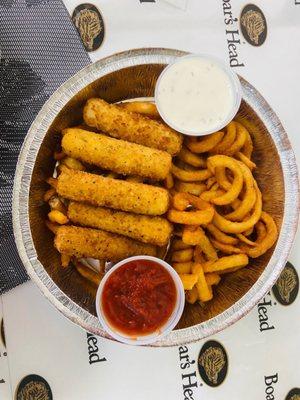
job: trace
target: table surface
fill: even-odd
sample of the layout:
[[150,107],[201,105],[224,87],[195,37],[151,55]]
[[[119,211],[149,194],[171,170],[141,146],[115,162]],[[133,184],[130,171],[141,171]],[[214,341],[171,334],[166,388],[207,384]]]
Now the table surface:
[[[0,297],[0,315],[5,323],[6,346],[0,343],[0,399],[13,399],[18,386],[27,375],[33,375],[29,378],[35,385],[36,395],[41,388],[39,375],[46,380],[53,394],[53,399],[95,399],[101,396],[107,400],[140,398],[145,399],[222,399],[226,398],[239,399],[300,399],[300,371],[298,363],[300,353],[300,295],[288,306],[282,306],[272,291],[245,317],[233,326],[214,336],[187,346],[160,349],[133,347],[111,342],[88,334],[67,320],[45,299],[30,281]],[[270,3],[260,0],[255,0],[255,4],[263,11],[267,26],[265,42],[258,46],[251,45],[248,38],[242,35],[239,22],[241,11],[248,1],[170,0],[143,1],[135,0],[100,0],[95,3],[102,16],[105,32],[103,41],[99,48],[89,54],[91,62],[119,51],[142,47],[168,47],[194,52],[212,54],[231,64],[234,70],[253,84],[263,95],[280,118],[287,132],[299,162],[300,153],[299,116],[300,81],[299,76],[300,54],[300,2],[296,0],[280,0]],[[218,342],[227,355],[226,374],[222,383],[220,376],[214,387],[209,384],[198,363],[198,358],[208,346],[217,346],[214,341]],[[298,271],[300,236],[298,232],[290,260]],[[82,3],[76,0],[64,0],[70,15]]]

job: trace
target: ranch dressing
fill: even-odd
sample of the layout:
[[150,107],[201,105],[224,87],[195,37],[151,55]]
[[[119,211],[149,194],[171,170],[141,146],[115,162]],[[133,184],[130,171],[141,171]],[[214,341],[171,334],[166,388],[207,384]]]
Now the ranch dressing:
[[183,133],[194,135],[202,135],[214,132],[224,127],[233,117],[237,111],[240,104],[240,94],[239,81],[236,75],[215,59],[205,56],[192,55],[180,58],[174,63],[168,66],[162,73],[157,82],[155,93],[156,104],[161,115],[165,122],[175,129]]

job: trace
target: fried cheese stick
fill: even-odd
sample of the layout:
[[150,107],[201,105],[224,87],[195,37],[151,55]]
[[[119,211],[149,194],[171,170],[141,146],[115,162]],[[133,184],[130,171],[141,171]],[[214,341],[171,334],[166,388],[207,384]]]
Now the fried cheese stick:
[[68,209],[68,217],[73,223],[94,228],[96,228],[130,237],[145,243],[150,243],[155,245],[162,246],[168,243],[172,232],[172,225],[166,219],[159,217],[154,217],[123,212],[101,207],[96,207],[81,203],[75,202],[70,202]]
[[132,239],[100,230],[66,225],[58,228],[54,242],[55,246],[60,253],[71,255],[77,258],[90,257],[97,259],[104,259],[112,261],[117,261],[135,255],[147,255],[156,256],[156,249],[153,245],[141,243]]
[[63,130],[62,145],[63,151],[69,156],[80,160],[120,174],[141,176],[155,180],[162,180],[166,178],[171,168],[171,156],[167,152],[128,142],[112,138],[104,135],[91,132],[76,128],[68,128]]
[[114,104],[110,104],[99,98],[92,98],[87,101],[83,111],[83,117],[86,124],[99,130],[104,132],[113,137],[140,144],[146,146],[166,151],[172,155],[176,154],[180,151],[183,139],[182,135],[162,123],[148,118],[136,113],[129,112]]
[[71,200],[85,202],[97,206],[101,206],[128,211],[140,214],[153,215],[162,215],[167,211],[169,203],[169,195],[167,190],[159,187],[138,183],[114,179],[76,170],[67,169],[63,169],[57,180],[57,193],[61,196]]

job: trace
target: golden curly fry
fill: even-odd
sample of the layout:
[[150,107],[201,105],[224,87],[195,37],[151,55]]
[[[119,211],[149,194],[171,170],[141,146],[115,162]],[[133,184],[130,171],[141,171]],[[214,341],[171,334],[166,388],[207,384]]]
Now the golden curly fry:
[[196,170],[185,170],[176,166],[176,165],[172,164],[171,171],[174,176],[178,179],[182,181],[187,182],[202,181],[208,179],[213,174],[208,169]]
[[222,257],[215,261],[211,261],[204,264],[203,267],[204,272],[207,273],[216,272],[220,274],[228,271],[234,268],[234,269],[241,268],[247,265],[248,263],[248,256],[245,254],[236,254],[234,255],[233,255]]
[[194,274],[179,274],[179,276],[182,282],[185,291],[186,290],[192,290],[196,283],[197,283],[198,279],[198,275]]
[[234,245],[238,243],[238,239],[235,238],[231,236],[227,235],[216,227],[214,224],[211,223],[206,226],[207,230],[213,235],[216,240],[225,244],[227,244]]
[[215,147],[211,149],[211,153],[216,154],[224,154],[224,150],[225,151],[233,144],[236,137],[236,126],[233,120],[226,126],[226,132],[222,139]]
[[250,217],[240,222],[235,222],[231,221],[220,215],[216,210],[213,219],[213,223],[222,231],[226,233],[242,233],[244,232],[256,224],[260,218],[262,210],[262,198],[261,193],[258,188],[255,182],[256,192],[256,202]]
[[[201,199],[188,193],[177,193],[173,198],[173,205],[174,209],[170,209],[168,212],[168,218],[171,222],[189,225],[205,225],[210,222],[211,222],[214,214],[214,209],[209,203],[205,202]],[[193,211],[185,211],[191,204],[197,210]]]
[[217,167],[228,168],[230,169],[233,175],[233,181],[230,187],[225,194],[212,199],[211,202],[217,205],[224,205],[229,204],[236,199],[239,195],[241,191],[243,184],[243,176],[241,168],[238,161],[230,157],[222,155],[216,155],[208,158],[207,163],[208,169],[214,173]]
[[194,304],[198,299],[198,292],[196,287],[195,286],[190,290],[186,291],[185,297],[187,302],[190,304]]
[[157,109],[155,104],[150,102],[134,101],[132,102],[126,102],[117,104],[117,106],[130,112],[141,114],[147,117],[155,119],[160,119],[160,115]]
[[253,247],[247,246],[241,246],[242,250],[247,253],[249,257],[254,258],[256,258],[260,256],[266,252],[267,250],[271,248],[276,241],[278,236],[278,231],[275,223],[273,219],[268,213],[262,211],[261,215],[261,219],[264,223],[266,228],[266,234],[262,240],[256,242],[257,246]]
[[235,210],[225,216],[228,219],[234,221],[241,221],[250,211],[253,207],[255,203],[256,199],[256,193],[255,188],[254,179],[251,172],[248,167],[241,162],[239,164],[243,174],[245,188],[245,192],[243,198],[243,199]]
[[193,263],[194,262],[190,261],[188,262],[176,262],[172,263],[172,267],[175,269],[178,274],[187,274],[191,273],[191,271]]
[[217,273],[209,273],[205,274],[206,281],[208,285],[216,285],[220,282],[221,278]]
[[232,245],[223,243],[213,239],[211,239],[211,242],[215,248],[221,251],[226,254],[240,254],[246,252],[244,251],[243,251],[239,248]]
[[207,152],[213,149],[222,139],[224,135],[224,132],[216,132],[209,135],[203,137],[199,140],[196,141],[189,138],[186,139],[186,145],[190,151],[194,152],[195,153],[202,153]]
[[181,150],[177,156],[178,159],[194,167],[200,167],[205,168],[206,166],[206,160],[202,157],[198,155],[193,153],[184,146],[183,146]]
[[174,262],[181,262],[179,263],[191,261],[193,256],[193,251],[192,247],[189,247],[189,248],[181,250],[174,251],[172,255],[171,260]]
[[235,235],[237,236],[237,238],[242,242],[250,246],[257,246],[257,243],[253,241],[252,241],[245,236],[244,234],[239,233]]
[[230,156],[232,156],[236,154],[244,145],[247,139],[247,131],[242,125],[237,122],[235,122],[236,128],[236,137],[234,141],[231,145],[231,146],[224,150],[224,154]]
[[177,180],[175,183],[175,189],[179,192],[186,192],[196,196],[198,196],[207,189],[205,183],[197,182],[182,182]]
[[252,161],[245,155],[241,152],[237,152],[235,155],[235,157],[245,164],[251,171],[256,168],[256,164]]
[[48,217],[51,222],[56,223],[62,225],[66,224],[70,221],[69,220],[65,214],[64,215],[61,211],[55,210],[53,210],[48,213]]
[[218,258],[216,250],[215,250],[210,241],[201,227],[185,226],[183,233],[182,240],[186,243],[192,245],[198,245],[209,261],[210,260],[215,260]]
[[193,268],[192,269],[194,275],[195,273],[198,277],[197,281],[196,286],[198,293],[199,300],[203,302],[206,302],[212,299],[213,295],[212,291],[211,286],[207,283],[203,268],[201,264],[194,264]]

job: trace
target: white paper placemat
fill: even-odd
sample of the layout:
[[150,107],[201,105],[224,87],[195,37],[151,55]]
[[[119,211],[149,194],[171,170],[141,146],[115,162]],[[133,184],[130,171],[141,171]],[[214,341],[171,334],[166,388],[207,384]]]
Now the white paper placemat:
[[[6,335],[6,349],[0,348],[0,382],[3,378],[6,384],[0,383],[0,400],[14,398],[21,381],[22,396],[29,389],[48,397],[51,390],[54,399],[128,399],[215,399],[255,399],[298,400],[300,396],[300,370],[297,365],[300,354],[300,295],[295,296],[300,283],[294,271],[288,269],[279,289],[275,289],[276,297],[271,291],[250,314],[228,329],[212,337],[191,345],[164,349],[140,348],[130,347],[91,336],[68,321],[42,297],[37,288],[31,283],[26,283],[3,296],[3,307]],[[224,0],[219,2],[206,0],[190,0],[183,6],[176,1],[99,0],[92,4],[98,8],[100,28],[85,45],[95,50],[88,53],[93,61],[119,51],[141,47],[169,47],[193,52],[213,54],[224,60],[259,90],[277,113],[288,133],[298,160],[300,156],[299,119],[297,112],[300,95],[299,67],[300,63],[300,7],[295,0],[270,2],[256,0],[254,6],[246,8],[247,1]],[[75,9],[82,10],[91,7],[76,0],[66,0],[65,4],[71,16],[76,17]],[[290,260],[296,268],[300,263],[300,236],[298,232]],[[245,16],[249,10],[257,23],[252,26],[248,14],[244,19],[243,34],[241,28],[241,17]],[[295,282],[284,291],[284,279]],[[2,356],[4,350],[8,355]]]

